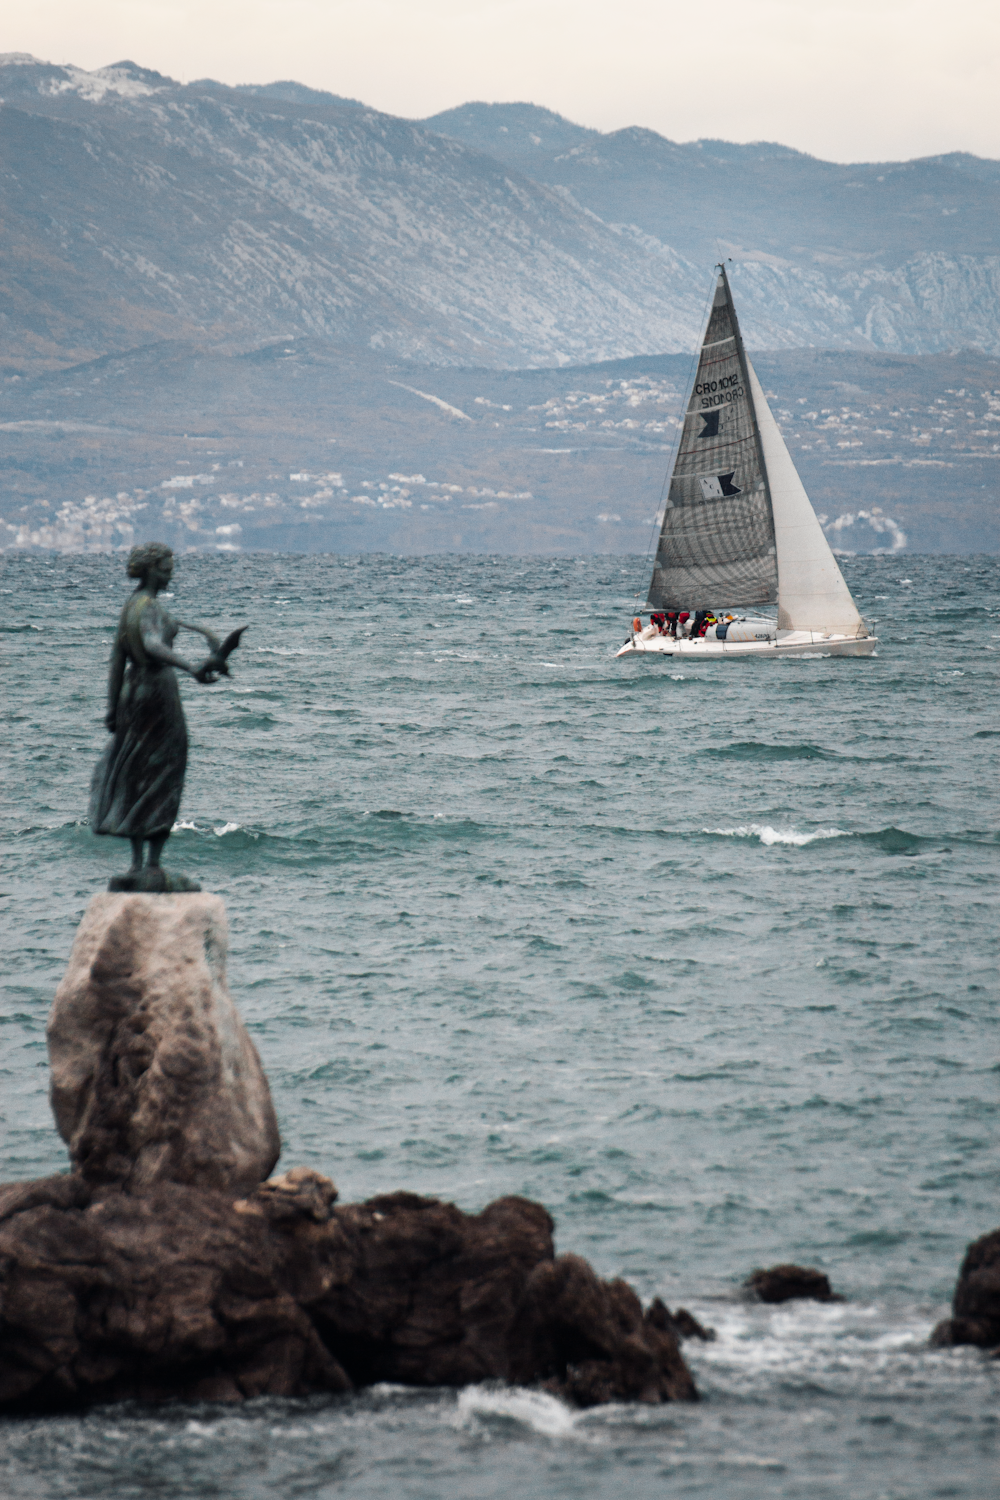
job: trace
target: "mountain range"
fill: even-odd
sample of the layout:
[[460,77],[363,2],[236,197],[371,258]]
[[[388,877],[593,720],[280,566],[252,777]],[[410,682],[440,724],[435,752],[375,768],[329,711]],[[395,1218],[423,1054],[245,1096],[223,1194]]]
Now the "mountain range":
[[775,144],[671,143],[649,130],[597,133],[532,104],[471,104],[414,122],[290,82],[232,88],[210,80],[184,85],[128,62],[91,72],[11,54],[0,60],[0,547],[111,547],[153,530],[180,546],[372,550],[641,551],[646,545],[717,258],[727,257],[747,340],[833,539],[848,550],[992,550],[1000,546],[995,502],[1000,412],[1000,164],[960,154],[905,163],[840,167]]
[[781,347],[791,343],[878,348],[909,353],[927,353],[969,344],[1000,354],[1000,163],[959,153],[905,162],[842,165],[826,162],[775,143],[741,145],[708,139],[680,145],[639,127],[601,134],[531,105],[473,103],[434,116],[423,122],[566,194],[608,223],[668,245],[695,267],[731,257],[747,339],[758,347]]
[[9,59],[0,66],[0,130],[3,140],[4,357],[8,369],[49,368],[165,337],[197,337],[246,346],[296,331],[439,363],[506,365],[566,363],[687,347],[701,320],[704,286],[693,286],[680,258],[664,247],[645,247],[603,224],[562,193],[442,134],[329,95],[297,102],[208,83],[183,86],[125,64],[96,74]]
[[231,89],[210,80],[184,85],[127,62],[90,73],[9,54],[0,60],[4,365],[22,373],[134,346],[152,337],[199,337],[245,344],[296,332],[379,348],[408,359],[502,367],[575,363],[688,349],[697,336],[714,261],[730,256],[748,344],[754,347],[824,346],[929,353],[969,345],[1000,355],[1000,164],[961,154],[906,163],[840,167],[776,145],[737,146],[710,140],[680,145],[638,128],[601,135],[535,106],[472,104],[414,123],[293,83]]

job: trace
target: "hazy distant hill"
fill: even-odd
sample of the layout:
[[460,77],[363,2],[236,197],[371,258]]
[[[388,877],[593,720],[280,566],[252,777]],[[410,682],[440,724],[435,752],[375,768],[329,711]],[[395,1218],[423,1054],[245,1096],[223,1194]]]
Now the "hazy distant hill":
[[[302,336],[234,356],[173,340],[0,386],[0,546],[102,551],[153,534],[183,548],[234,550],[553,553],[646,552],[675,438],[692,361],[688,355],[647,356],[587,366],[513,371],[407,364],[371,350]],[[978,355],[903,356],[853,351],[786,350],[754,357],[781,427],[834,546],[847,551],[895,550],[983,552],[1000,550],[996,486],[1000,463],[1000,362]]]
[[568,187],[587,205],[611,221],[632,220],[699,263],[714,254],[718,238],[781,256],[789,252],[876,256],[892,264],[926,252],[985,257],[1000,255],[1000,163],[960,153],[899,163],[841,164],[825,162],[777,143],[736,144],[710,138],[680,145],[646,129],[630,128],[604,134],[578,126],[534,104],[469,104],[430,117],[421,123],[484,151],[540,180]]
[[0,59],[3,358],[8,369],[51,368],[165,337],[206,337],[242,347],[288,333],[318,335],[426,362],[506,366],[570,363],[689,348],[702,320],[713,261],[731,253],[747,341],[755,347],[873,347],[918,354],[968,345],[1000,353],[1000,165],[963,156],[883,166],[839,167],[778,146],[678,145],[644,129],[600,135],[531,105],[467,105],[417,125],[290,81],[231,90],[208,80],[185,86],[127,62],[90,73],[17,55]]
[[233,90],[207,82],[184,87],[127,63],[93,73],[8,58],[0,68],[0,126],[4,152],[2,236],[4,356],[10,369],[64,364],[157,338],[205,335],[246,344],[296,331],[384,348],[406,357],[442,362],[511,365],[566,362],[689,346],[702,318],[705,282],[662,246],[644,247],[612,230],[561,194],[458,142],[348,101],[283,84],[275,91]]
[[838,165],[771,143],[740,145],[712,139],[679,145],[648,130],[631,128],[607,134],[585,129],[535,105],[472,103],[433,116],[422,123],[489,153],[535,179],[562,188],[606,222],[633,225],[705,269],[724,255],[733,257],[747,339],[763,347],[795,342],[839,346],[854,343],[921,354],[967,344],[1000,353],[1000,163],[958,153],[908,162]]

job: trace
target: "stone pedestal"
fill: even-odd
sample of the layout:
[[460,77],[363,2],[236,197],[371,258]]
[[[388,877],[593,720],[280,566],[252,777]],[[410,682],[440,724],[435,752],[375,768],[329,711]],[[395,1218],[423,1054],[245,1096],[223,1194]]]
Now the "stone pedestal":
[[122,1183],[137,1189],[165,1180],[212,1189],[251,1190],[270,1174],[281,1148],[268,1082],[226,984],[228,929],[224,904],[218,896],[202,893],[169,895],[111,894],[94,897],[78,930],[67,972],[57,991],[47,1030],[52,1073],[51,1100],[58,1128],[82,1177],[93,1183]]

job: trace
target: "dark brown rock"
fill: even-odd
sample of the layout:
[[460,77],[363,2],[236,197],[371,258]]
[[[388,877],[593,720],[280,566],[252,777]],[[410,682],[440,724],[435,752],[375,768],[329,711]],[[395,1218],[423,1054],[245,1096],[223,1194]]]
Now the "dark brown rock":
[[262,1393],[291,1395],[308,1389],[347,1390],[350,1382],[327,1351],[287,1285],[284,1242],[271,1234],[267,1219],[236,1213],[231,1196],[163,1182],[138,1195],[116,1186],[94,1186],[73,1175],[0,1193],[0,1405],[36,1409],[118,1398],[160,1399],[173,1396],[231,1399]]
[[680,1342],[691,1337],[706,1342],[714,1342],[717,1336],[714,1328],[705,1328],[687,1309],[679,1308],[672,1314],[659,1297],[653,1300],[646,1314],[646,1319],[659,1329],[672,1332]]
[[937,1325],[931,1335],[931,1343],[938,1346],[969,1345],[992,1349],[1000,1346],[1000,1228],[970,1244],[961,1266],[952,1304],[953,1317]]
[[781,1264],[768,1269],[757,1269],[751,1273],[744,1285],[763,1302],[775,1304],[798,1299],[807,1299],[822,1302],[844,1302],[844,1298],[832,1291],[827,1276],[818,1270],[789,1264]]
[[234,1206],[237,1211],[265,1218],[272,1222],[293,1221],[306,1217],[318,1223],[327,1223],[333,1215],[333,1206],[338,1195],[334,1184],[327,1178],[308,1168],[295,1168],[261,1184],[249,1199],[235,1201]]
[[696,1399],[696,1392],[673,1330],[652,1310],[645,1316],[633,1291],[622,1281],[602,1282],[578,1256],[553,1257],[551,1220],[543,1207],[517,1197],[501,1199],[476,1215],[404,1192],[339,1207],[332,1182],[300,1168],[240,1199],[221,1191],[161,1180],[139,1191],[120,1184],[94,1184],[77,1174],[0,1188],[0,1410],[45,1410],[117,1398],[238,1400],[253,1395],[340,1392],[379,1381],[455,1386],[492,1377],[538,1384],[584,1406],[611,1400]]
[[616,1400],[636,1400],[648,1403],[697,1399],[697,1392],[674,1333],[645,1318],[637,1295],[624,1281],[601,1282],[586,1261],[572,1254],[540,1263],[531,1274],[511,1329],[509,1378],[521,1384],[541,1379],[546,1388],[585,1407]]
[[249,1190],[266,1178],[279,1157],[280,1141],[266,1076],[226,985],[227,922],[223,901],[213,894],[141,895],[100,895],[91,901],[76,936],[68,968],[56,994],[47,1029],[51,1069],[51,1100],[57,1126],[81,1175],[96,1183],[126,1183],[138,1189],[163,1179],[207,1188]]

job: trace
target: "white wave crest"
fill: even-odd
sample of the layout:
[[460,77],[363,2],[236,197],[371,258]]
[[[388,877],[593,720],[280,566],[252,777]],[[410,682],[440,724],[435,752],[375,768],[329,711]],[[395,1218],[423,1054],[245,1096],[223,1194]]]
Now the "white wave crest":
[[930,1320],[924,1309],[913,1307],[891,1310],[873,1303],[832,1304],[792,1303],[776,1307],[714,1307],[711,1315],[718,1339],[709,1345],[684,1348],[700,1385],[729,1394],[760,1396],[766,1390],[785,1387],[787,1381],[806,1381],[836,1394],[903,1393],[924,1385],[932,1368],[938,1375],[950,1352],[929,1349]]
[[743,838],[756,838],[765,846],[780,844],[790,845],[799,847],[807,845],[814,841],[848,836],[848,831],[834,828],[819,829],[805,833],[792,828],[775,828],[769,825],[749,824],[731,828],[702,829],[703,833],[720,836]]
[[[177,833],[181,831],[191,831],[201,833],[207,833],[209,829],[199,826],[195,821],[176,821],[171,830],[171,833]],[[220,837],[236,831],[244,831],[241,824],[231,821],[218,826],[213,826],[211,830],[215,835]],[[251,837],[258,837],[252,833]]]
[[496,1388],[474,1386],[462,1389],[457,1402],[456,1425],[467,1426],[482,1418],[503,1419],[522,1424],[543,1435],[551,1437],[562,1437],[572,1433],[578,1415],[553,1396],[520,1388]]

